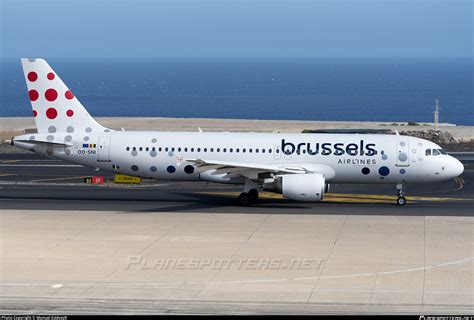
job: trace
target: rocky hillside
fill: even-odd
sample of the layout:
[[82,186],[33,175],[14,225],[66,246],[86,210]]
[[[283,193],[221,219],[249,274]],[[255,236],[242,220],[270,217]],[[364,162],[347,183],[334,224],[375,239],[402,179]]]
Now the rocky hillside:
[[470,151],[474,151],[474,140],[466,141],[459,141],[455,138],[448,132],[444,132],[439,130],[433,130],[417,131],[414,130],[410,131],[400,131],[400,135],[404,135],[416,137],[428,140],[438,144],[446,150],[449,151],[463,151],[467,152]]

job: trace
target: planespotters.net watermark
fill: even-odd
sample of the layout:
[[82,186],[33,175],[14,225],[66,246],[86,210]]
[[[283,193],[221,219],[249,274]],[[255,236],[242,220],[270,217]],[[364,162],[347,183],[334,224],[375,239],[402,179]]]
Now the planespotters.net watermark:
[[200,270],[204,269],[219,270],[231,269],[236,270],[315,270],[321,268],[325,261],[322,259],[280,259],[266,258],[244,259],[239,258],[217,259],[160,259],[148,259],[141,256],[129,256],[127,263],[124,268],[126,270],[136,269],[145,270]]

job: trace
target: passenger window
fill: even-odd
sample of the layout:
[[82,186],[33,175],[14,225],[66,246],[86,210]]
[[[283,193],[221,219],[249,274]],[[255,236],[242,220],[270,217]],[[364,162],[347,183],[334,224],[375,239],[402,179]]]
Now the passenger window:
[[191,148],[191,152],[194,152],[194,148]]
[[243,147],[242,152],[245,153],[246,151],[245,147],[244,149]]
[[175,150],[174,146],[173,148],[172,146],[171,151],[174,152]]
[[226,148],[223,148],[223,152],[225,153],[226,152]]
[[142,151],[144,149],[141,147],[139,147],[139,151]]
[[231,149],[230,147],[229,152],[232,153],[233,151],[232,147]]
[[181,147],[179,147],[178,150],[178,152],[181,152]]
[[152,147],[152,151],[156,151],[156,148],[154,147]]
[[214,149],[212,148],[210,148],[210,152],[214,152]]
[[206,152],[207,152],[207,148],[204,148],[203,151]]
[[200,152],[201,150],[201,148],[197,148],[197,152]]
[[252,149],[250,147],[249,152],[250,153],[252,153]]
[[184,149],[184,152],[187,152],[188,150],[188,148],[186,146]]
[[427,156],[431,156],[431,149],[426,149],[425,154]]
[[130,147],[126,147],[126,151],[129,151],[130,149]]
[[265,149],[262,149],[262,153],[265,153]]
[[144,150],[149,151],[149,147],[145,147],[147,148]]
[[440,151],[439,153],[438,149],[433,149],[432,152],[433,156],[435,156],[440,155]]
[[220,148],[217,148],[217,152],[220,152]]
[[166,146],[165,151],[168,152],[169,148],[167,147]]
[[236,148],[236,153],[239,153],[239,148]]
[[162,151],[162,147],[159,147],[158,151],[159,150],[160,153]]

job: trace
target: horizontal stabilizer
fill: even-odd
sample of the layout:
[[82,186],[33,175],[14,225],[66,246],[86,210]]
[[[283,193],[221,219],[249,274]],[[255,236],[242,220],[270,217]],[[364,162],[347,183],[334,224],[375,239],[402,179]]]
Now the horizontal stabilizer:
[[55,142],[36,140],[26,140],[22,139],[18,140],[19,139],[14,139],[13,141],[12,139],[12,144],[15,144],[16,142],[25,143],[36,145],[51,146],[62,146],[67,147],[74,146],[71,144],[63,143],[59,142]]

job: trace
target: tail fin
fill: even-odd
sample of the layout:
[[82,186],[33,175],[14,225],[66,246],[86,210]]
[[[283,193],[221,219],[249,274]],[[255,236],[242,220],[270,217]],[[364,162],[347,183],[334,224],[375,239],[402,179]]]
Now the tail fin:
[[83,132],[102,131],[106,129],[94,120],[78,100],[44,59],[29,59],[23,58],[21,60],[29,95],[38,132]]

